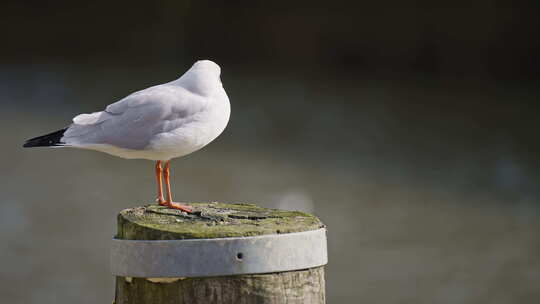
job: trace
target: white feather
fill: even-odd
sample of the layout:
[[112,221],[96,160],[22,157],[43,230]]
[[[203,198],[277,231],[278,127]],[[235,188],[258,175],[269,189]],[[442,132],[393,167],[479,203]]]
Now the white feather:
[[151,87],[134,93],[106,107],[105,111],[77,115],[61,140],[67,146],[100,151],[124,158],[140,158],[154,160],[167,160],[194,152],[214,140],[226,127],[230,114],[229,100],[220,80],[220,69],[218,65],[207,60],[197,62],[183,76],[176,80],[168,83]]

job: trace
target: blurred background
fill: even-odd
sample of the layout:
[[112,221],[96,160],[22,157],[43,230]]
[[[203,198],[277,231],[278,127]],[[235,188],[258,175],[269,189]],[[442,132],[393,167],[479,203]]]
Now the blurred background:
[[65,127],[76,114],[96,111],[134,91],[176,79],[198,59],[212,59],[222,66],[222,80],[232,102],[232,115],[228,128],[216,141],[198,153],[173,161],[173,190],[178,201],[252,202],[263,206],[315,212],[328,226],[330,260],[327,275],[327,303],[538,303],[540,296],[540,212],[538,120],[540,88],[539,31],[540,21],[533,7],[516,7],[513,2],[488,0],[469,2],[458,8],[455,1],[418,1],[407,7],[400,1],[379,1],[368,5],[321,1],[270,2],[256,1],[115,1],[59,2],[3,0],[0,6],[0,128],[2,143],[0,157],[0,301],[4,303],[111,303],[114,283],[109,271],[109,240],[115,233],[115,216],[121,209],[153,202],[154,194],[153,163],[141,160],[128,161],[95,152],[64,149],[21,149],[25,139]]

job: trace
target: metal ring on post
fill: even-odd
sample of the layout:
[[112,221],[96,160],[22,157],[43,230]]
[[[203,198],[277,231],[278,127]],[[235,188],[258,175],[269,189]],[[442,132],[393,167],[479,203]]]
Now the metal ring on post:
[[321,229],[294,233],[263,235],[259,236],[204,239],[166,240],[129,240],[113,239],[111,247],[111,273],[116,276],[153,278],[190,277],[201,277],[279,272],[311,268],[327,264],[327,254],[326,227]]

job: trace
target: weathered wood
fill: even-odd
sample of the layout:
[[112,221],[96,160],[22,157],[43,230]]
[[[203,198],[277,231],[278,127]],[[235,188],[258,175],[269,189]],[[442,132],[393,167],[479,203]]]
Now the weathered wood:
[[[272,304],[283,303],[325,303],[324,267],[276,273],[199,278],[169,278],[165,279],[116,277],[115,304],[126,304],[153,303],[157,304],[204,303],[243,303],[247,304],[264,303]],[[122,210],[118,216],[118,225],[117,238],[132,240],[167,240],[236,237],[308,231],[318,229],[324,226],[317,217],[301,212],[261,208],[250,204],[191,203],[195,211],[193,215],[155,205]]]
[[154,303],[158,304],[197,303],[205,304],[212,303],[238,303],[247,304],[270,303],[325,303],[325,293],[324,270],[322,266],[314,269],[259,275],[244,275],[207,278],[184,278],[168,283],[155,283],[143,278],[126,279],[118,276],[116,282],[116,303]]

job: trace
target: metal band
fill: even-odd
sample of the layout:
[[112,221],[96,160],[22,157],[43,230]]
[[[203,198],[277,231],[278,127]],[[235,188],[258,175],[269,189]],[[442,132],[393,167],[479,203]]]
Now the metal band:
[[325,265],[327,260],[326,228],[315,230],[295,233],[277,234],[248,237],[241,237],[206,239],[166,240],[145,241],[113,239],[111,247],[111,270],[113,275],[117,276],[150,278],[169,277],[198,277],[265,273],[289,271],[310,268]]

